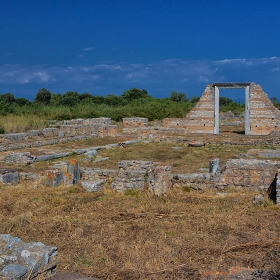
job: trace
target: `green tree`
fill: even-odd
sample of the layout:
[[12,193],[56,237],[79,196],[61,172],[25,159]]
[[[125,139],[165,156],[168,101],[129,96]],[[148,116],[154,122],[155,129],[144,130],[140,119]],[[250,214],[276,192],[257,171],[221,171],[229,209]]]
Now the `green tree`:
[[9,104],[13,104],[11,103],[15,102],[15,98],[13,94],[9,92],[8,93],[2,94],[0,94],[0,100],[1,100]]
[[190,101],[190,102],[194,104],[198,102],[200,99],[200,97],[196,96],[195,96],[191,98]]
[[74,96],[67,96],[62,98],[58,101],[58,105],[64,106],[73,107],[79,104],[80,103],[80,99],[78,97]]
[[118,106],[125,105],[127,102],[121,97],[117,96],[113,94],[109,94],[105,99],[105,103],[110,106]]
[[173,91],[170,93],[170,97],[169,98],[174,101],[177,102],[183,101],[187,101],[188,99],[187,100],[187,96],[186,94],[182,92]]
[[220,106],[227,106],[232,104],[235,103],[232,99],[220,96],[219,98],[219,102]]
[[94,97],[90,94],[88,93],[84,93],[80,95],[79,94],[79,99],[82,100],[87,99],[85,98],[90,98]]
[[137,88],[132,88],[124,92],[121,96],[123,98],[129,101],[131,101],[135,99],[144,98],[145,98],[149,97],[148,93],[145,89],[141,90]]
[[38,103],[42,104],[43,105],[49,105],[51,101],[52,96],[50,91],[45,88],[43,88],[39,90],[35,97],[35,102]]
[[20,105],[18,106],[31,105],[31,103],[28,99],[24,98],[16,98],[15,100],[15,104]]

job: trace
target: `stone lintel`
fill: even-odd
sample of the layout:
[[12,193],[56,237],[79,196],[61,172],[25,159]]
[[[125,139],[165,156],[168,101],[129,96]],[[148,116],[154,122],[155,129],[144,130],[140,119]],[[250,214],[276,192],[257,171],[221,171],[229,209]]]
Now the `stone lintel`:
[[217,83],[213,83],[212,86],[215,87],[215,86],[219,88],[247,88],[245,87],[250,86],[251,82],[227,82],[221,83],[223,82],[219,82]]

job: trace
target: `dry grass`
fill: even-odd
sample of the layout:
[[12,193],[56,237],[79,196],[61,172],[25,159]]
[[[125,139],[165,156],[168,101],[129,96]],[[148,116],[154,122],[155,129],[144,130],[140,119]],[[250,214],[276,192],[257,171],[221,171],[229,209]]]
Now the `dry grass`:
[[91,166],[106,168],[117,168],[117,163],[122,160],[143,160],[160,162],[171,166],[173,173],[184,173],[199,172],[199,168],[209,168],[209,161],[219,157],[221,165],[225,164],[227,160],[238,154],[246,152],[249,148],[248,147],[226,146],[213,146],[211,145],[203,147],[190,147],[184,144],[160,143],[154,142],[148,143],[140,142],[133,145],[127,145],[126,148],[114,148],[98,152],[98,155],[105,157],[109,157],[108,161],[96,163],[90,163]]
[[149,193],[131,193],[131,195],[121,195],[107,189],[102,193],[89,193],[79,186],[67,188],[35,188],[27,185],[0,187],[0,232],[19,236],[25,241],[41,241],[48,245],[54,245],[59,247],[60,270],[68,269],[80,273],[107,279],[199,279],[203,273],[217,269],[226,270],[232,266],[275,269],[280,259],[279,253],[272,255],[279,243],[280,227],[280,209],[267,200],[263,206],[252,206],[252,193],[230,191],[226,197],[218,197],[212,189],[202,193],[186,192],[181,189],[173,189],[167,198],[154,197]]
[[25,115],[27,116],[21,115],[20,116],[14,115],[8,115],[6,116],[1,116],[1,123],[5,129],[5,133],[14,133],[25,132],[32,129],[42,129],[48,127],[48,122],[35,115]]
[[[244,191],[226,190],[229,194],[221,198],[213,188],[200,192],[192,191],[188,188],[172,189],[168,196],[160,198],[147,193],[130,192],[124,195],[113,192],[108,186],[101,193],[90,193],[78,185],[68,188],[61,187],[55,188],[42,187],[34,188],[29,182],[18,186],[0,186],[0,232],[18,236],[27,242],[40,241],[48,245],[57,246],[59,250],[59,270],[68,270],[105,279],[200,279],[201,275],[210,271],[225,271],[233,266],[279,270],[280,258],[280,208],[267,199],[262,206],[252,206],[252,198],[257,194]],[[208,146],[199,148],[189,147],[183,144],[151,143],[139,143],[122,148],[115,148],[99,151],[98,155],[111,158],[107,161],[98,163],[80,163],[94,167],[117,168],[117,162],[124,159],[159,161],[172,166],[172,173],[196,172],[201,168],[207,168],[211,159],[219,157],[222,165],[237,154],[246,152],[251,147],[223,146]],[[117,138],[93,138],[89,140],[50,146],[53,151],[87,147],[123,141]],[[27,171],[44,170],[51,162],[44,162],[21,168]],[[179,147],[178,151],[171,147]]]

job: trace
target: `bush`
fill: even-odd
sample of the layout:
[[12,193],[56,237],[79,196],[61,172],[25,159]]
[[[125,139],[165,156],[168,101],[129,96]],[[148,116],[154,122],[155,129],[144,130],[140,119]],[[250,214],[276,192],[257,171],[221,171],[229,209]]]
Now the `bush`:
[[50,91],[45,88],[43,88],[39,90],[35,97],[35,102],[38,103],[45,105],[49,105],[51,100],[52,95],[51,95]]
[[68,97],[64,97],[58,101],[58,105],[71,107],[76,106],[80,103],[80,99],[78,97],[74,96],[66,96]]

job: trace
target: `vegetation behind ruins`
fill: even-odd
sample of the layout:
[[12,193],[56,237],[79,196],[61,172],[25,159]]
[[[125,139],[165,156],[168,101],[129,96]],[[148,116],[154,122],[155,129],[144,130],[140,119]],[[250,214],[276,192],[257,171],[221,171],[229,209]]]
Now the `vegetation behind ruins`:
[[[0,113],[1,117],[0,126],[0,133],[24,132],[33,129],[40,129],[46,127],[48,120],[65,120],[77,118],[85,118],[108,117],[115,121],[119,121],[125,117],[131,117],[135,116],[148,118],[150,121],[159,120],[166,118],[183,118],[196,104],[199,100],[199,96],[188,99],[186,94],[181,92],[172,91],[169,98],[154,98],[150,96],[146,90],[142,90],[135,88],[126,91],[120,96],[110,94],[106,96],[94,96],[88,93],[84,93],[80,94],[75,91],[69,91],[64,94],[55,94],[43,88],[36,95],[33,102],[23,98],[17,98],[11,93],[0,94]],[[220,97],[220,111],[231,111],[236,114],[241,114],[244,110],[244,104],[237,103],[228,98]]]

